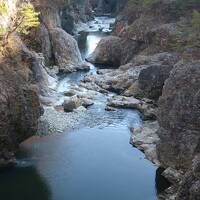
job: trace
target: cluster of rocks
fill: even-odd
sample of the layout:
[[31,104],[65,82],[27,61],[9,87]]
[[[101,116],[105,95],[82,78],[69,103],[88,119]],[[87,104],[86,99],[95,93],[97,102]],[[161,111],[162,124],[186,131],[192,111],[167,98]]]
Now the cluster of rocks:
[[96,96],[96,92],[92,90],[89,90],[84,88],[79,86],[74,87],[74,88],[69,90],[65,92],[64,93],[65,96],[67,96],[64,101],[63,106],[65,112],[72,112],[78,108],[81,107],[85,108],[85,109],[94,104],[95,96]]

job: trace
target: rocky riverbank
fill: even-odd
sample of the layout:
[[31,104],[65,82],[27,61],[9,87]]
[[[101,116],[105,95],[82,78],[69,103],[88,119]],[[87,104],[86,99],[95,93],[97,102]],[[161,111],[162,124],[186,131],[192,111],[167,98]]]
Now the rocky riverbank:
[[[191,33],[186,36],[181,34],[180,24],[183,16],[191,17],[188,8],[192,10],[199,7],[199,3],[195,2],[189,6],[187,3],[183,2],[181,10],[177,1],[159,1],[141,10],[137,7],[127,7],[119,16],[115,24],[115,31],[114,35],[103,39],[98,45],[94,52],[86,59],[93,63],[110,66],[112,68],[104,70],[99,70],[96,75],[90,75],[85,78],[85,82],[93,82],[104,89],[116,92],[119,95],[108,101],[109,110],[113,107],[135,108],[141,111],[145,111],[140,107],[145,98],[148,106],[144,104],[147,110],[154,108],[150,120],[145,122],[143,128],[139,129],[132,129],[133,135],[131,141],[132,144],[143,151],[149,159],[166,169],[163,174],[173,185],[159,198],[163,199],[199,199],[199,180],[198,175],[199,163],[198,159],[199,151],[199,105],[198,98],[199,90],[198,83],[200,67],[199,60],[199,48],[191,43]],[[132,8],[132,19],[129,15]]]

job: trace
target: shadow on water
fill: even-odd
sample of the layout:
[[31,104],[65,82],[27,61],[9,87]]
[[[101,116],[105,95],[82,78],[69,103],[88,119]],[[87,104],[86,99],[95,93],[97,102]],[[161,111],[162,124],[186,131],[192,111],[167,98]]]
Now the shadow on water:
[[171,186],[171,184],[162,174],[165,169],[163,168],[158,168],[156,171],[156,175],[155,180],[157,193],[158,195],[165,191],[165,190]]
[[47,184],[43,178],[39,175],[37,170],[33,166],[30,166],[26,167],[16,167],[12,169],[2,170],[0,172],[0,196],[2,200],[15,200],[13,199],[20,200],[50,200],[51,198],[51,194]]

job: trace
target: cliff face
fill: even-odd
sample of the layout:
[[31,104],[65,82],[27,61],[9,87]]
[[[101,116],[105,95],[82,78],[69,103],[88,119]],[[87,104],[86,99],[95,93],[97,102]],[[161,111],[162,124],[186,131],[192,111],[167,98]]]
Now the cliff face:
[[37,84],[33,84],[34,75],[32,71],[36,57],[29,52],[24,46],[20,39],[16,36],[9,39],[8,46],[9,56],[0,59],[0,111],[0,167],[2,167],[14,164],[15,160],[14,158],[14,154],[18,148],[18,145],[23,141],[36,133],[37,129],[38,118],[41,116],[43,110],[40,104],[38,93],[38,89]]

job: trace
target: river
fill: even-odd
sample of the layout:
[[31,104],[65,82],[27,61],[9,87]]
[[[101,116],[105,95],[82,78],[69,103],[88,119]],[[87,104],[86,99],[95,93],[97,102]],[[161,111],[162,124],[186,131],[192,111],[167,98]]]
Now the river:
[[[103,95],[98,98],[94,105],[90,109],[91,113],[96,122],[92,124],[86,122],[81,128],[60,134],[40,137],[34,137],[24,142],[21,146],[18,156],[18,165],[14,168],[1,171],[0,176],[0,196],[2,200],[157,200],[157,193],[165,184],[158,172],[157,167],[145,158],[144,154],[129,144],[130,134],[128,126],[131,124],[137,126],[142,124],[140,115],[137,111],[120,109],[114,112],[104,111],[106,97]],[[100,17],[93,20],[87,33],[82,32],[81,38],[79,38],[79,44],[83,57],[92,52],[101,38],[108,34],[110,30],[108,25],[115,19]],[[58,86],[58,91],[61,92],[73,83],[78,81],[84,76],[86,72],[80,72],[62,77]],[[90,73],[95,73],[96,67],[92,65]]]

